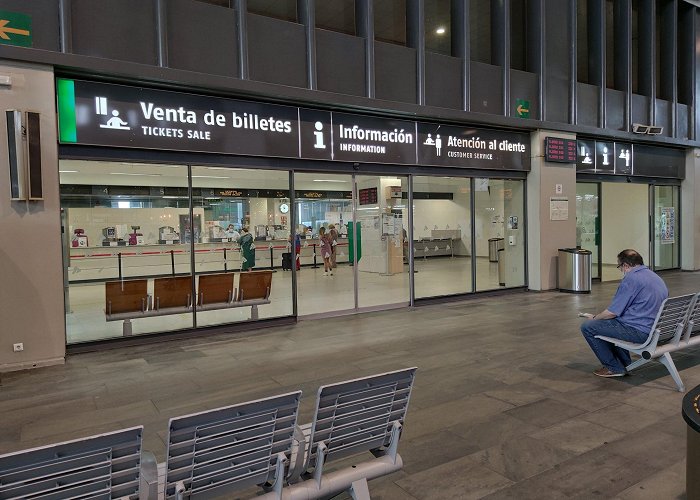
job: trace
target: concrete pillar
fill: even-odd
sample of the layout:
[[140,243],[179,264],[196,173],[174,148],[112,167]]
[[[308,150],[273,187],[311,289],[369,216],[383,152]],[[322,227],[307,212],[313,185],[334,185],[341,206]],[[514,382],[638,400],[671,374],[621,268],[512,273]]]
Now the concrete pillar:
[[[528,240],[528,285],[531,290],[551,290],[557,288],[557,257],[559,248],[576,247],[576,173],[575,164],[552,163],[544,161],[544,138],[548,136],[570,139],[576,139],[575,135],[552,131],[539,130],[531,134],[531,172],[528,177],[527,188]],[[550,198],[568,199],[568,220],[550,220]],[[557,185],[561,185],[561,193],[557,192]]]
[[[65,355],[65,327],[59,186],[54,80],[51,68],[25,64],[11,64],[0,60],[0,75],[10,77],[12,83],[0,91],[0,109],[40,112],[43,201],[10,201],[9,165],[7,150],[7,128],[4,112],[0,121],[0,179],[0,282],[0,372],[62,363]],[[22,352],[13,352],[13,344],[23,343]]]
[[681,266],[683,270],[693,271],[700,269],[700,148],[690,150],[686,153],[685,170],[685,178],[682,183],[681,188]]

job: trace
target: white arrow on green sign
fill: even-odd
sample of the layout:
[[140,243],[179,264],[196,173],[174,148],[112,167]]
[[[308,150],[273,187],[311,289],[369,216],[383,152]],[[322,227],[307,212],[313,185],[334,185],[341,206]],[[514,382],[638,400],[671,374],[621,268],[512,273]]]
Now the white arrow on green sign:
[[0,10],[0,44],[13,45],[27,47],[33,46],[32,25],[32,18],[28,15],[19,13]]

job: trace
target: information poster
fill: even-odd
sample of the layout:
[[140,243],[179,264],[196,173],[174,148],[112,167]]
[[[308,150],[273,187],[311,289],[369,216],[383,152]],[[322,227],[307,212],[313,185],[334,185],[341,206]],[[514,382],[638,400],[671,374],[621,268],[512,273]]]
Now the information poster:
[[568,220],[568,201],[569,203],[568,197],[550,197],[550,221],[563,221]]
[[671,244],[675,243],[675,207],[661,207],[660,224],[660,238],[661,244]]

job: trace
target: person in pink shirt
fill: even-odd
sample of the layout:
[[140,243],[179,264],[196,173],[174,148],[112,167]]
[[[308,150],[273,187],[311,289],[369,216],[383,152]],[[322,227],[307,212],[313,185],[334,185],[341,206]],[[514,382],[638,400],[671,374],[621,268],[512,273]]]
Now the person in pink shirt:
[[331,261],[332,247],[331,237],[326,231],[326,227],[321,227],[319,230],[319,235],[321,255],[323,259],[324,265],[324,276],[333,275],[333,270]]

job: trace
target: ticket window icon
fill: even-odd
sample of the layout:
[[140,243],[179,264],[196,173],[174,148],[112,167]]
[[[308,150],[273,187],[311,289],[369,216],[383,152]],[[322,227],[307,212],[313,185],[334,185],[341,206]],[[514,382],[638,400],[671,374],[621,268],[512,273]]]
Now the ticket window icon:
[[[99,124],[100,128],[120,130],[130,130],[128,123],[120,118],[118,110],[114,109],[111,113],[111,117],[105,124]],[[95,97],[96,114],[106,116],[108,115],[107,104],[107,97]]]

